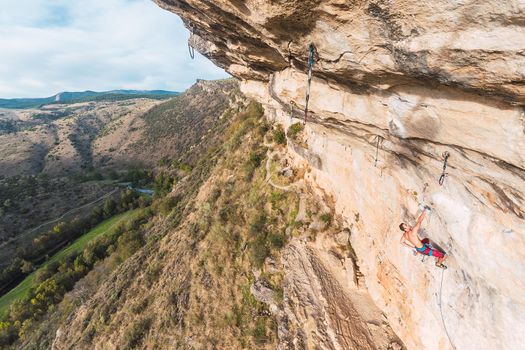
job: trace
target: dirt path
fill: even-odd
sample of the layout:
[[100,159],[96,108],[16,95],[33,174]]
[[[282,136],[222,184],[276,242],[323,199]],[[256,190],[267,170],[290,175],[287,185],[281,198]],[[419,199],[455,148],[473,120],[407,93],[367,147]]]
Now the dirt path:
[[285,191],[295,191],[300,190],[303,186],[303,181],[301,180],[298,181],[289,185],[281,185],[274,183],[272,179],[271,168],[271,164],[272,158],[276,155],[281,155],[282,157],[282,153],[278,150],[271,150],[275,147],[275,143],[269,143],[264,138],[263,145],[268,148],[267,157],[265,168],[266,170],[266,174],[265,181],[273,187]]

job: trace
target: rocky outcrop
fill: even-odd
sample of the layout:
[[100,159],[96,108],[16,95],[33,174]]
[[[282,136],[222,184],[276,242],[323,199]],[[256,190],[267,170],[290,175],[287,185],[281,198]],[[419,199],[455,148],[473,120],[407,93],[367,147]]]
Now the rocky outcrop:
[[281,337],[281,345],[283,349],[299,349],[303,348],[344,349],[385,349],[398,350],[405,349],[398,337],[394,334],[381,311],[374,305],[366,290],[358,288],[355,272],[352,259],[340,254],[334,242],[321,235],[313,245],[294,238],[284,251],[282,260],[286,274],[285,295],[287,323],[295,325],[284,331]]
[[[337,213],[342,216],[351,232],[350,239],[369,292],[377,306],[383,310],[391,327],[409,349],[514,349],[525,341],[525,215],[525,83],[525,3],[517,1],[359,1],[155,0],[159,5],[179,15],[192,32],[190,42],[199,51],[242,81],[242,90],[264,104],[269,118],[287,126],[301,119],[305,102],[307,46],[314,42],[319,55],[311,88],[309,119],[304,132],[305,145],[289,145],[289,151],[297,163],[311,167],[306,179],[333,197]],[[425,223],[423,235],[429,237],[449,253],[449,269],[444,272],[435,268],[431,259],[422,262],[399,244],[400,233],[397,227],[400,222],[413,222],[422,202],[434,208]],[[437,181],[442,171],[444,151],[450,154],[443,187]]]

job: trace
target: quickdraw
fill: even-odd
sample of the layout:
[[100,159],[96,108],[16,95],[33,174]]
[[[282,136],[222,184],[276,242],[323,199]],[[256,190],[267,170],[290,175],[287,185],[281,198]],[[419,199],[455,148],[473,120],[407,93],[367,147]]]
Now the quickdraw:
[[374,167],[378,166],[377,165],[378,157],[378,153],[380,145],[382,145],[383,139],[383,137],[376,135],[377,144],[376,145],[376,151],[374,163]]
[[192,60],[195,58],[195,50],[188,41],[188,51],[190,52],[190,56]]
[[312,42],[309,46],[308,51],[308,78],[306,96],[304,115],[304,120],[303,124],[307,124],[306,123],[308,115],[308,106],[310,95],[310,90],[311,82],[313,71],[313,67],[315,63],[317,56],[318,56],[317,51],[313,43]]
[[194,34],[194,29],[192,24],[190,24],[188,28],[189,28],[190,32],[190,38],[188,40],[188,49],[191,59],[194,59],[195,55],[194,49],[192,45],[190,43],[191,36]]
[[188,41],[188,48],[191,59],[194,59],[194,49]]
[[448,160],[448,159],[450,156],[449,152],[445,151],[442,155],[444,159],[444,161],[442,173],[438,181],[440,186],[442,186],[444,182],[446,175],[446,171]]

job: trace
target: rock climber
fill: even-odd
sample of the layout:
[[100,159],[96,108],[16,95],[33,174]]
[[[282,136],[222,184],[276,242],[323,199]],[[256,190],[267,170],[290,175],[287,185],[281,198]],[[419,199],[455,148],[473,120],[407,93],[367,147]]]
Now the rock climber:
[[415,248],[418,253],[429,256],[433,256],[437,258],[436,265],[438,267],[446,269],[446,266],[443,264],[447,257],[446,254],[433,248],[432,247],[428,239],[423,239],[418,235],[418,231],[426,215],[426,210],[431,211],[430,207],[425,206],[423,211],[418,218],[414,227],[409,226],[405,223],[401,223],[399,227],[403,233],[401,238],[400,243],[405,245],[411,248]]

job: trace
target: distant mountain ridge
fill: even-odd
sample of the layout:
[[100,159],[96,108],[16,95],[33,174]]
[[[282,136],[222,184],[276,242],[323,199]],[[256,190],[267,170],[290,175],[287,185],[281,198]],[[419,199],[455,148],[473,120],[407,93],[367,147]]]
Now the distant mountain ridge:
[[179,95],[179,92],[163,90],[130,90],[121,89],[117,90],[98,92],[89,90],[81,92],[61,92],[49,97],[41,98],[26,98],[0,99],[0,108],[15,109],[37,108],[47,104],[60,103],[73,103],[93,101],[102,101],[106,100],[111,101],[122,100],[134,98],[146,98],[163,99]]

